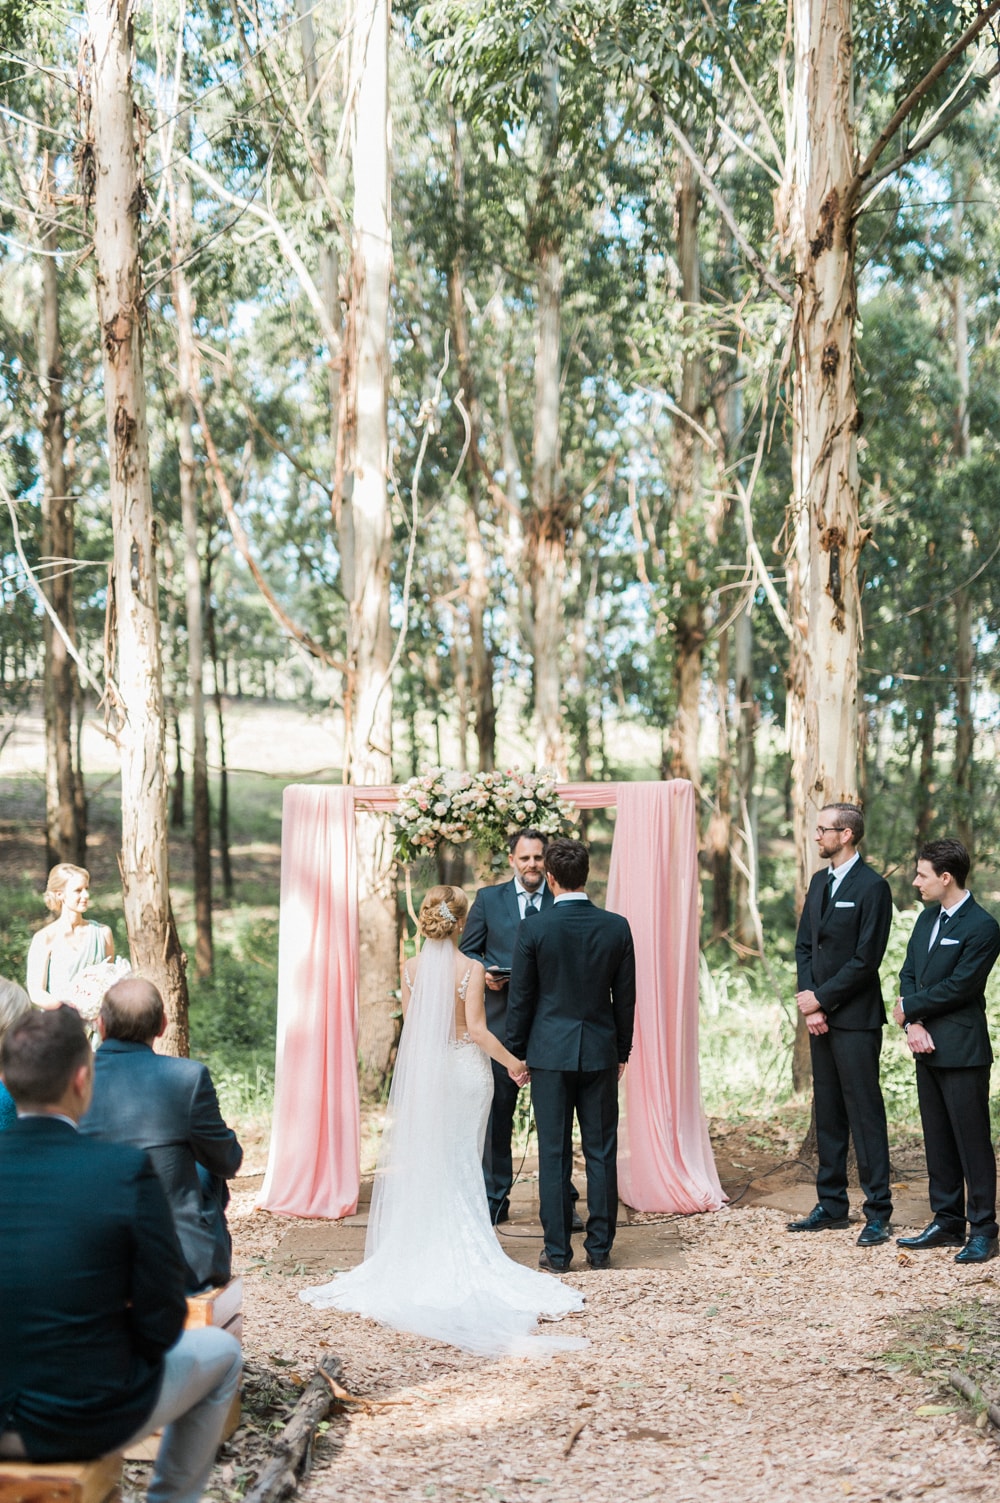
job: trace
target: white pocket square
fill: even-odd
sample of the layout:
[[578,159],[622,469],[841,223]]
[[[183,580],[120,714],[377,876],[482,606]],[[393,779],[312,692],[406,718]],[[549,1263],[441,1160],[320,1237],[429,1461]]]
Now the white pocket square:
[[851,901],[835,901],[835,908],[852,908],[856,906],[855,902]]
[[961,941],[954,938],[942,938],[939,943],[943,946],[958,945]]

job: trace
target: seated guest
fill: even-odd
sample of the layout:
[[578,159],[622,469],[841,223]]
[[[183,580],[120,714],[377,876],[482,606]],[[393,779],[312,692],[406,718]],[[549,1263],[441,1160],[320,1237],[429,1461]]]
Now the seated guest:
[[[9,1028],[31,1012],[31,1003],[26,993],[18,984],[0,976],[0,1045]],[[16,1111],[13,1100],[2,1081],[0,1081],[0,1132],[11,1126],[16,1119]]]
[[69,1005],[27,1016],[9,1030],[0,1047],[0,1072],[18,1108],[18,1121],[0,1140],[0,1455],[42,1462],[91,1458],[134,1443],[162,1426],[165,1430],[148,1495],[153,1503],[199,1503],[242,1370],[240,1345],[228,1332],[210,1327],[182,1332],[186,1311],[181,1257],[166,1198],[147,1154],[132,1147],[84,1138],[76,1129],[92,1097],[93,1057],[83,1022]]
[[118,982],[104,995],[97,1026],[103,1041],[96,1054],[92,1107],[80,1127],[83,1134],[147,1149],[168,1198],[184,1261],[185,1292],[190,1293],[227,1282],[231,1275],[231,1241],[224,1212],[229,1197],[226,1181],[238,1172],[244,1154],[233,1130],[223,1121],[208,1068],[194,1061],[153,1053],[154,1042],[166,1029],[166,1015],[160,994],[150,982],[133,977]]

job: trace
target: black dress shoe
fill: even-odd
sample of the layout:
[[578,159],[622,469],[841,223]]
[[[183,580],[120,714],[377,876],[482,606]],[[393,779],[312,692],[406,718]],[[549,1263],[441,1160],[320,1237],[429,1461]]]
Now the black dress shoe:
[[954,1262],[961,1264],[973,1264],[985,1262],[1000,1256],[1000,1242],[997,1237],[988,1237],[984,1235],[970,1236],[964,1247],[955,1257]]
[[878,1218],[870,1218],[857,1239],[857,1246],[862,1247],[876,1246],[889,1241],[891,1234],[891,1225],[888,1220],[882,1220]]
[[504,1223],[509,1221],[509,1209],[505,1206],[494,1213],[491,1213],[491,1219],[494,1226]]
[[572,1261],[572,1256],[564,1260],[550,1258],[546,1251],[543,1249],[539,1256],[539,1267],[558,1273],[562,1273],[567,1271]]
[[608,1269],[610,1266],[610,1255],[603,1255],[593,1256],[588,1253],[586,1257],[587,1264],[591,1269],[598,1270]]
[[933,1220],[922,1232],[913,1236],[897,1238],[897,1246],[913,1250],[923,1250],[944,1247],[961,1247],[964,1240],[959,1234],[949,1231]]
[[849,1218],[845,1216],[840,1218],[831,1216],[821,1205],[817,1205],[806,1217],[798,1221],[787,1223],[787,1230],[791,1232],[810,1232],[829,1229],[842,1229],[849,1226]]
[[572,1213],[571,1224],[571,1228],[572,1232],[581,1232],[585,1230],[584,1223],[574,1205]]

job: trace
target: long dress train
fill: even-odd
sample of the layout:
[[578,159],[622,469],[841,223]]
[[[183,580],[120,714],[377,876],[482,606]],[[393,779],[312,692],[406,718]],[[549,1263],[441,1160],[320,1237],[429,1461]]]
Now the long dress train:
[[583,1296],[554,1277],[520,1266],[503,1254],[490,1220],[480,1160],[492,1097],[492,1073],[489,1059],[471,1039],[455,1039],[455,949],[450,940],[432,940],[425,943],[400,1043],[377,1166],[363,1263],[325,1285],[301,1291],[300,1298],[316,1307],[357,1312],[394,1328],[439,1340],[484,1355],[543,1353],[585,1346],[583,1339],[535,1331],[539,1315],[555,1318],[583,1309]]

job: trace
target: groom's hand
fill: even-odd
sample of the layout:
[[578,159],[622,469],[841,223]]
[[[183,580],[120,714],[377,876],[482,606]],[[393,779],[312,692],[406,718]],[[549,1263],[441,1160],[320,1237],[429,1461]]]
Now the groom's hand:
[[520,1088],[530,1080],[530,1075],[525,1062],[520,1062],[517,1069],[509,1069],[508,1074],[512,1081]]

